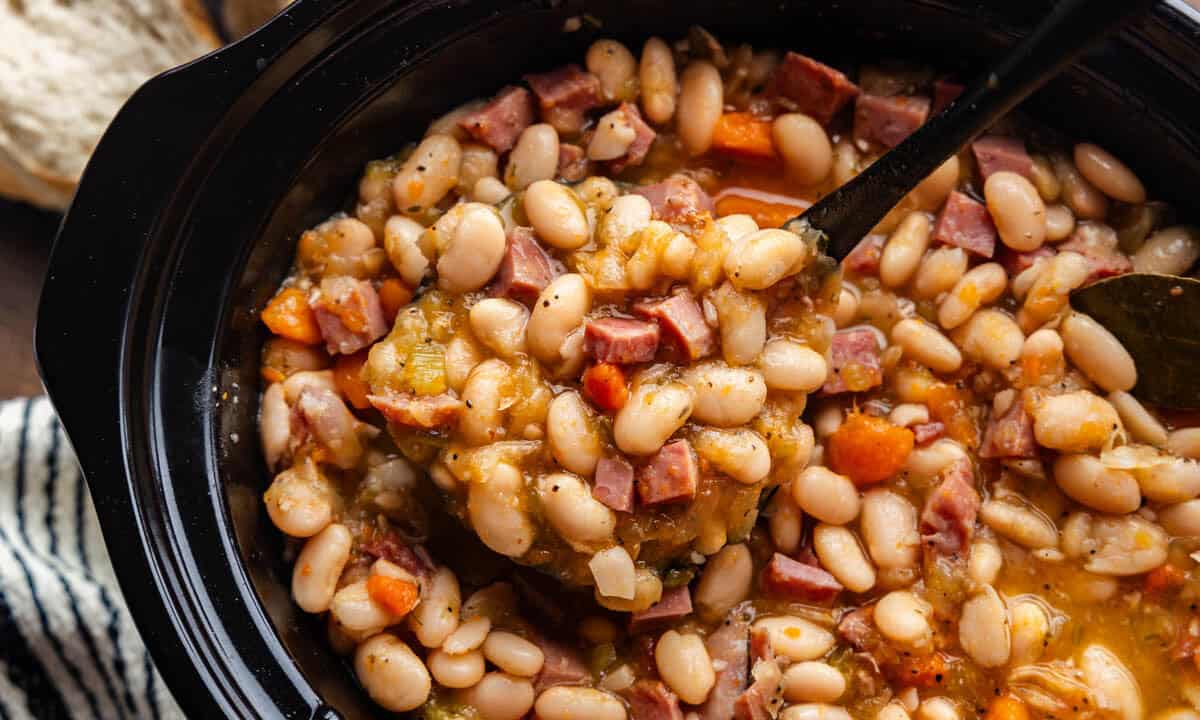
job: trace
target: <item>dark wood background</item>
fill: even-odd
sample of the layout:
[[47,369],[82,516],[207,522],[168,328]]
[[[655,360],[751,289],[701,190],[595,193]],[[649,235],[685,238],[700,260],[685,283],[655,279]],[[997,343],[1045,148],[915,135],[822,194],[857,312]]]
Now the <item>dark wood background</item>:
[[34,359],[32,341],[38,298],[52,242],[59,220],[58,214],[35,209],[28,205],[0,200],[0,399],[42,393]]

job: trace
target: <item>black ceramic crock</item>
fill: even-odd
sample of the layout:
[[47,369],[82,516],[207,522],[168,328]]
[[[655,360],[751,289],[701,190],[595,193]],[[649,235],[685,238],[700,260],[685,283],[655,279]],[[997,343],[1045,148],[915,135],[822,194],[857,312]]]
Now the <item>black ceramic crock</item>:
[[[366,160],[394,152],[442,111],[532,71],[575,58],[600,34],[625,39],[635,48],[651,32],[678,38],[691,23],[702,23],[722,38],[790,48],[845,63],[888,57],[913,57],[969,76],[1045,14],[1047,2],[919,0],[636,0],[522,0],[301,0],[252,36],[145,84],[127,104],[105,134],[88,167],[56,241],[40,307],[36,343],[43,379],[79,456],[125,597],[160,670],[180,704],[195,718],[353,718],[377,713],[327,646],[323,625],[299,613],[291,603],[281,541],[260,506],[267,480],[257,442],[258,349],[265,336],[254,312],[269,298],[290,262],[297,233],[343,207]],[[1178,0],[1164,3],[1033,98],[1025,108],[1049,125],[1104,145],[1129,162],[1157,195],[1191,211],[1200,175],[1200,14]],[[566,19],[583,16],[580,30],[564,33]]]

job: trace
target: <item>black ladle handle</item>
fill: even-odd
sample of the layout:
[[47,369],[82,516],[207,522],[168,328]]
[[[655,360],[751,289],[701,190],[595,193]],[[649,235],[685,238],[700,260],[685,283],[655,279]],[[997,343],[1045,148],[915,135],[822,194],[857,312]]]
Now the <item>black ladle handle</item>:
[[843,186],[828,195],[785,226],[803,235],[820,230],[826,237],[826,253],[840,261],[911,190],[974,137],[983,132],[1071,62],[1078,55],[1136,13],[1152,4],[1153,0],[1059,0],[1047,18],[996,65],[972,83],[957,99],[901,143]]

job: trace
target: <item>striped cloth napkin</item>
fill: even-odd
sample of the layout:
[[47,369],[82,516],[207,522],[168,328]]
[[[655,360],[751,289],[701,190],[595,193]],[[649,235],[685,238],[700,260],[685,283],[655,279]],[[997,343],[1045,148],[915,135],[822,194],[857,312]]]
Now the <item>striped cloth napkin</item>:
[[159,677],[135,627],[117,586],[88,490],[53,409],[45,398],[0,401],[0,720],[74,718],[172,720],[184,717]]

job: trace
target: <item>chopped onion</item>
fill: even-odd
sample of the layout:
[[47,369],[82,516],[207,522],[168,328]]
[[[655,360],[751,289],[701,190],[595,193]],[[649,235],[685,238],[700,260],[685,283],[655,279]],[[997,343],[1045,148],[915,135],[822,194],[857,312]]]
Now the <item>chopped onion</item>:
[[589,567],[595,580],[597,589],[601,596],[630,600],[635,597],[636,571],[632,558],[624,548],[618,546],[596,553],[589,562]]

